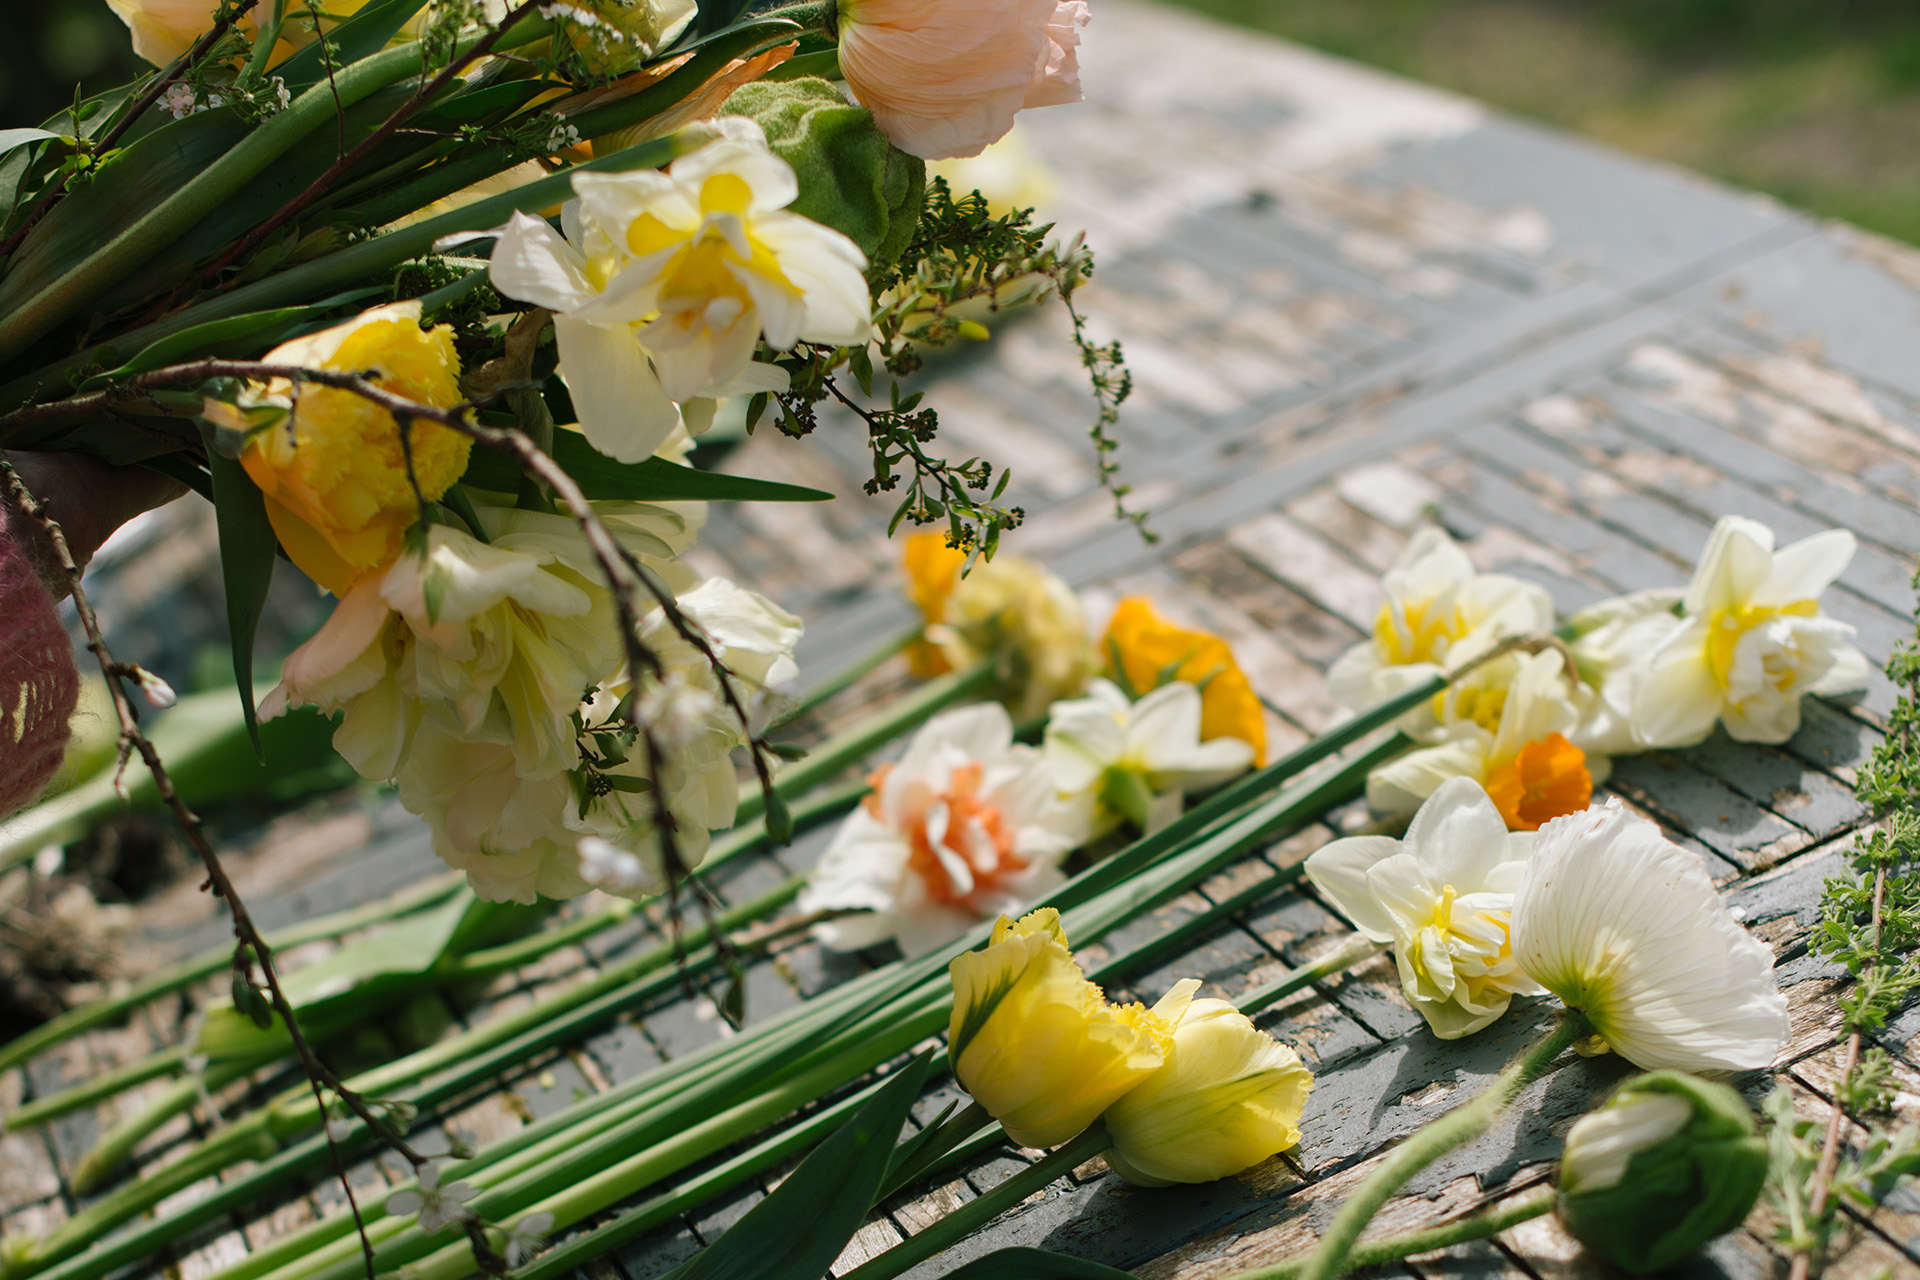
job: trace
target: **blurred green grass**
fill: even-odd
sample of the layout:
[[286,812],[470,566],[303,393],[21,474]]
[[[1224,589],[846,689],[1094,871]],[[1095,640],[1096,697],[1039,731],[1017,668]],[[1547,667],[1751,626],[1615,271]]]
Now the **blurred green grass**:
[[1813,211],[1920,244],[1920,0],[1167,0],[1184,7],[1473,96],[1502,109],[1571,130],[1635,153],[1683,165]]
[[74,101],[76,85],[85,93],[94,93],[130,80],[149,68],[133,55],[128,30],[103,0],[44,0],[36,4],[21,0],[4,0],[5,38],[0,40],[0,127],[39,125]]

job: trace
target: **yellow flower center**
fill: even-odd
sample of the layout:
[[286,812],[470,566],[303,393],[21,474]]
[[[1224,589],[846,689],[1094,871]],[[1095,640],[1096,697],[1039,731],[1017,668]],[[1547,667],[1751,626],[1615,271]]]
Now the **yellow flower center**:
[[[1780,616],[1812,617],[1818,614],[1817,600],[1804,599],[1782,606],[1738,605],[1715,613],[1710,617],[1705,657],[1716,682],[1722,689],[1729,687],[1735,652],[1741,640],[1752,629]],[[1795,677],[1791,666],[1767,671],[1782,691],[1790,688]]]
[[1550,819],[1586,809],[1591,801],[1593,784],[1583,751],[1562,735],[1557,733],[1524,744],[1514,757],[1490,766],[1484,786],[1511,830],[1536,830]]
[[1457,639],[1470,628],[1459,607],[1430,613],[1432,601],[1415,602],[1398,605],[1390,601],[1382,607],[1374,628],[1375,643],[1389,666],[1438,661],[1438,643]]
[[[700,192],[701,223],[691,231],[677,230],[652,213],[643,213],[629,224],[626,237],[628,250],[642,258],[679,245],[661,272],[661,299],[667,310],[688,311],[690,323],[713,301],[730,298],[744,311],[752,307],[752,298],[733,270],[737,265],[797,295],[801,291],[787,278],[776,257],[754,233],[747,217],[753,194],[748,182],[734,173],[716,173],[705,179]],[[726,234],[714,214],[737,219],[747,251],[744,256]]]

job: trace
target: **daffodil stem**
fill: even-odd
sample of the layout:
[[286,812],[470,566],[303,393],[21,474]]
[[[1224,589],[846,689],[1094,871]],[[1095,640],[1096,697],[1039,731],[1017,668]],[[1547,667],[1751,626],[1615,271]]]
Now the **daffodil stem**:
[[[1530,1193],[1517,1196],[1480,1213],[1445,1224],[1361,1244],[1353,1248],[1346,1261],[1355,1270],[1392,1263],[1414,1255],[1492,1237],[1502,1231],[1550,1212],[1556,1204],[1556,1191],[1551,1187],[1541,1187]],[[1228,1280],[1300,1280],[1306,1261],[1294,1260],[1265,1268],[1233,1274]]]
[[1518,1095],[1547,1072],[1558,1057],[1592,1029],[1586,1017],[1579,1010],[1568,1010],[1550,1033],[1521,1054],[1477,1098],[1434,1121],[1389,1153],[1341,1208],[1323,1236],[1318,1248],[1299,1273],[1299,1280],[1332,1280],[1359,1263],[1352,1255],[1357,1238],[1381,1207],[1413,1176],[1449,1152],[1480,1136]]
[[1110,1146],[1111,1137],[1099,1122],[1058,1149],[908,1239],[842,1276],[840,1280],[888,1280],[942,1251]]
[[1252,1015],[1319,980],[1344,971],[1380,953],[1383,947],[1361,934],[1354,934],[1342,944],[1317,961],[1298,969],[1246,994],[1237,1004],[1242,1012]]

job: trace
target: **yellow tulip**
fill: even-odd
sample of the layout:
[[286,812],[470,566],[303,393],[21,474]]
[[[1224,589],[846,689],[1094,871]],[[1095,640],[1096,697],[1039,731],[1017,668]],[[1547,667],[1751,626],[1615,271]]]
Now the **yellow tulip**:
[[1202,689],[1201,741],[1233,736],[1253,746],[1256,766],[1266,763],[1266,736],[1261,704],[1226,642],[1215,634],[1177,627],[1161,617],[1144,597],[1128,597],[1119,603],[1101,642],[1101,655],[1116,682],[1142,695],[1174,679],[1191,683]]
[[[413,422],[410,443],[418,496],[409,480],[399,427],[392,414],[350,391],[305,384],[297,394],[285,379],[243,390],[237,406],[209,399],[203,412],[215,424],[249,433],[239,460],[265,496],[268,517],[287,555],[318,584],[337,595],[398,557],[407,529],[420,518],[418,499],[438,500],[465,470],[472,442],[464,435],[434,422]],[[459,364],[450,327],[420,328],[418,301],[371,309],[343,325],[284,344],[266,355],[266,362],[345,372],[371,371],[382,388],[441,409],[460,403]],[[262,410],[276,411],[261,427]]]
[[1056,911],[1045,907],[1015,922],[1001,916],[987,948],[957,956],[949,966],[956,1000],[950,1022],[950,1048],[956,1078],[1018,1144],[1033,1147],[1053,1146],[1079,1134],[1119,1098],[1163,1066],[1170,1041],[1166,1024],[1142,1005],[1111,1005],[1073,959]]
[[1117,1101],[1105,1116],[1113,1144],[1106,1157],[1116,1172],[1134,1184],[1151,1186],[1212,1181],[1245,1170],[1296,1144],[1299,1138],[1298,1124],[1314,1079],[1293,1050],[1278,1043],[1225,1000],[1191,998],[1198,981],[1181,981],[1155,1007],[1153,1014],[1174,1027],[1165,1066]]

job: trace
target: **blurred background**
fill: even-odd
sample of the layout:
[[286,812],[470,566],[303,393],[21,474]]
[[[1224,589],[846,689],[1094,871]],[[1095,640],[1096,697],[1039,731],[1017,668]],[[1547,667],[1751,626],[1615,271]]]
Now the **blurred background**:
[[[1804,207],[1920,244],[1920,4],[1912,0],[1167,0],[1473,96],[1511,112],[1585,134],[1626,150],[1681,164]],[[10,39],[0,43],[0,125],[37,124],[70,101],[76,80],[88,91],[121,81],[139,70],[124,29],[103,0],[61,0],[52,4],[10,6]]]

